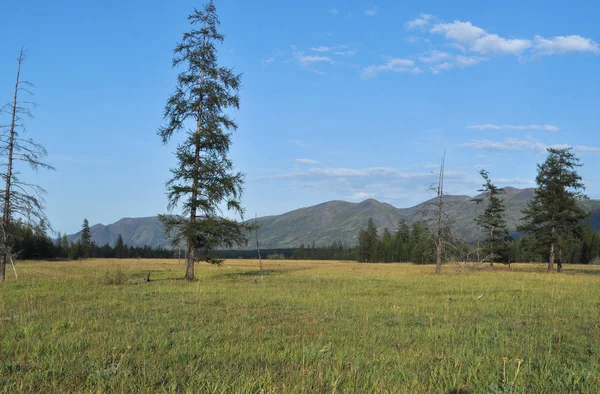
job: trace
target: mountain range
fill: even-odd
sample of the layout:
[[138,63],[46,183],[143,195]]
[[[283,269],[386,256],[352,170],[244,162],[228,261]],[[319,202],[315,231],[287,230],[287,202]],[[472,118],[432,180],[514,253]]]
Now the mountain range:
[[[369,199],[359,203],[354,203],[343,201],[331,201],[279,215],[261,217],[256,220],[261,224],[259,235],[261,245],[265,248],[293,248],[302,244],[328,245],[335,241],[341,241],[348,245],[355,245],[359,231],[371,217],[380,231],[387,228],[394,232],[400,220],[405,220],[410,223],[418,219],[421,212],[429,206],[435,199],[430,200],[409,208],[397,208],[387,203],[383,203],[373,199]],[[135,246],[171,247],[156,216],[143,218],[124,218],[112,224],[107,225],[97,224],[91,227],[92,240],[100,245],[107,243],[114,245],[119,234],[123,235],[124,243]],[[446,212],[455,232],[464,238],[472,240],[479,237],[480,232],[475,223],[475,219],[485,208],[486,202],[478,203],[474,200],[485,198],[485,194],[473,197],[461,195],[448,195],[444,197],[447,202]],[[535,188],[521,189],[506,187],[503,196],[506,208],[506,218],[510,233],[516,235],[516,228],[526,204],[534,195]],[[590,220],[594,229],[600,229],[600,200],[586,200],[581,203],[585,209],[591,212]],[[81,232],[68,236],[70,241],[77,241]]]

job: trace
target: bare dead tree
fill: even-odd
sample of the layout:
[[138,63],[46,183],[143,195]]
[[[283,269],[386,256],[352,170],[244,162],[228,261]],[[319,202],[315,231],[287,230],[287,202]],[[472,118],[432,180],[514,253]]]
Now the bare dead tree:
[[437,210],[436,253],[436,274],[441,274],[441,268],[444,252],[444,221],[443,223],[444,215],[444,197],[443,193],[444,181],[445,153],[441,161],[437,190],[437,199],[436,206]]
[[438,175],[438,181],[428,189],[436,193],[436,197],[432,200],[424,204],[420,209],[416,211],[415,216],[426,223],[432,234],[432,238],[436,256],[436,274],[441,274],[442,265],[447,259],[446,246],[452,245],[452,233],[447,212],[449,201],[445,198],[444,189],[445,153],[442,158]]
[[34,102],[20,101],[20,93],[32,93],[29,89],[33,85],[28,82],[21,80],[21,69],[25,56],[23,48],[17,60],[17,72],[12,101],[0,108],[0,115],[8,115],[9,123],[5,125],[0,125],[0,150],[2,154],[0,161],[0,178],[4,183],[4,187],[0,194],[0,201],[2,201],[2,216],[0,224],[0,283],[5,280],[6,263],[10,261],[16,274],[14,263],[15,252],[13,248],[14,240],[12,235],[16,219],[20,225],[32,228],[41,223],[45,225],[50,224],[44,212],[45,202],[43,198],[45,190],[39,186],[22,180],[17,165],[19,163],[25,163],[35,170],[41,168],[53,170],[53,167],[41,161],[47,154],[46,150],[34,141],[23,136],[26,130],[23,122],[24,118],[32,117],[31,108],[35,106]]
[[264,274],[263,269],[261,256],[259,243],[258,232],[259,226],[257,223],[257,218],[255,213],[255,225],[254,227],[256,239],[256,245],[258,254],[260,270],[261,274],[261,279],[264,279]]

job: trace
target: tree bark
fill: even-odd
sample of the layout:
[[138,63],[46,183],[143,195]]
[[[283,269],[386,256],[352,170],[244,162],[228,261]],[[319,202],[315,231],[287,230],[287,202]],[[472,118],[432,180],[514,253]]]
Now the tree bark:
[[3,252],[0,256],[0,282],[4,282],[5,281],[6,263],[6,254],[4,253]]
[[561,273],[563,269],[562,266],[562,249],[559,245],[559,249],[557,263],[557,272]]
[[555,254],[555,244],[553,241],[551,245],[550,252],[549,261],[547,271],[549,273],[553,272],[554,268]]

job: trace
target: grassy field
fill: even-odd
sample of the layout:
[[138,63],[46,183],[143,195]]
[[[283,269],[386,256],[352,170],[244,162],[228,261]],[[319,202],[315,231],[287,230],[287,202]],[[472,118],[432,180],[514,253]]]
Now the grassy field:
[[[490,393],[524,392],[532,393],[600,392],[600,267],[567,266],[565,274],[545,274],[543,265],[517,265],[469,274],[457,274],[451,265],[444,267],[444,276],[434,276],[434,267],[405,264],[361,264],[349,262],[317,262],[265,261],[266,277],[261,281],[257,261],[229,260],[221,267],[198,264],[196,283],[182,281],[183,267],[174,260],[91,260],[79,262],[20,262],[18,281],[11,277],[0,289],[0,392],[112,392],[319,393],[323,392]],[[152,282],[143,282],[149,272]]]

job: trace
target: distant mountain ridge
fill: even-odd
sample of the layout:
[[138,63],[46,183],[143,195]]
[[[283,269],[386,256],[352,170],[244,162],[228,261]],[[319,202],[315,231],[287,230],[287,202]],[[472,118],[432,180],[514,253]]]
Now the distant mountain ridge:
[[[259,234],[261,245],[266,248],[293,248],[303,244],[328,245],[335,241],[341,241],[348,245],[355,245],[358,233],[371,217],[380,231],[387,228],[394,232],[400,220],[405,220],[410,223],[418,219],[417,212],[435,199],[430,200],[409,208],[397,208],[387,203],[383,203],[373,199],[369,199],[358,203],[353,203],[339,200],[322,203],[314,206],[297,209],[283,214],[263,217],[256,219],[262,225]],[[143,218],[124,218],[110,225],[97,224],[91,227],[92,240],[98,244],[108,243],[113,245],[121,233],[125,243],[132,246],[170,247],[162,226],[157,217],[145,217]],[[472,200],[486,197],[482,194],[474,197],[458,195],[447,195],[446,199],[449,203],[447,212],[455,232],[468,239],[477,239],[481,231],[475,225],[475,219],[485,208],[487,202],[477,203]],[[521,189],[506,187],[504,196],[507,222],[510,232],[515,234],[517,225],[521,217],[521,211],[534,195],[535,188]],[[581,202],[585,209],[591,211],[590,221],[595,229],[600,229],[600,200],[588,200]],[[77,241],[81,232],[68,236],[70,241]]]

